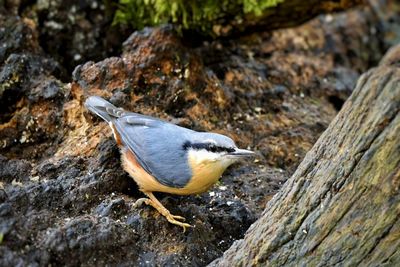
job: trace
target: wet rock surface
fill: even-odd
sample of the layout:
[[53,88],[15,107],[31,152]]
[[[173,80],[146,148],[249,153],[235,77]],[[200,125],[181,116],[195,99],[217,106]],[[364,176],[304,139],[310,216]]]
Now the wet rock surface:
[[[299,27],[251,35],[236,40],[207,42],[200,46],[191,47],[169,26],[135,32],[123,43],[120,55],[104,54],[104,60],[96,62],[88,61],[76,67],[66,84],[64,60],[51,56],[38,36],[57,35],[48,29],[38,29],[37,21],[2,12],[0,21],[15,27],[3,27],[0,32],[0,40],[7,45],[0,49],[0,266],[33,265],[101,266],[109,264],[152,266],[156,265],[203,266],[220,256],[236,240],[242,238],[245,231],[260,215],[266,204],[293,172],[301,160],[327,126],[351,91],[360,73],[377,63],[392,39],[384,37],[394,27],[384,23],[389,15],[377,17],[370,7],[361,7],[341,14],[322,16]],[[239,146],[257,151],[257,159],[231,167],[223,176],[220,182],[208,192],[197,196],[156,195],[172,213],[184,216],[195,227],[183,233],[181,228],[171,225],[151,207],[132,207],[136,200],[143,196],[133,181],[122,169],[116,145],[106,124],[88,113],[81,105],[88,95],[99,95],[126,109],[154,116],[201,131],[214,131],[231,136]]]

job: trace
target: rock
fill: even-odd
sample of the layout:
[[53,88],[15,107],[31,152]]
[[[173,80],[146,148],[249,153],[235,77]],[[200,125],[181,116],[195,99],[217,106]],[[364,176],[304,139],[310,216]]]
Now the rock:
[[38,35],[36,29],[32,24],[24,22],[19,18],[11,14],[7,14],[7,12],[0,7],[0,38],[1,42],[0,51],[0,67],[6,59],[12,54],[21,53],[21,52],[28,53],[37,53],[42,50],[38,44]]
[[43,49],[50,55],[63,65],[69,72],[73,70],[76,65],[92,60],[99,60],[112,54],[116,54],[121,48],[121,44],[128,35],[123,28],[112,25],[112,10],[114,7],[106,1],[96,0],[92,1],[84,0],[70,0],[66,1],[56,0],[44,0],[35,5],[30,4],[21,7],[23,11],[33,18],[37,15],[39,22],[38,35],[41,40],[46,40],[41,42]]
[[8,197],[7,194],[4,189],[0,189],[0,202],[2,203],[6,201]]
[[[107,218],[78,217],[72,220],[68,220],[66,224],[59,228],[48,231],[42,242],[42,246],[46,248],[54,255],[60,255],[52,260],[63,261],[65,256],[70,259],[67,264],[72,266],[84,261],[88,264],[102,265],[113,264],[119,264],[126,262],[127,256],[130,260],[137,258],[136,243],[138,239],[137,234],[133,233],[129,228]],[[103,254],[111,250],[115,251],[115,254],[104,257]]]
[[[36,28],[29,20],[22,20],[17,17],[4,15],[4,12],[0,12],[0,18],[6,27],[0,29],[0,38],[3,44],[0,50],[0,122],[2,126],[0,130],[0,142],[1,152],[10,157],[32,157],[36,158],[51,147],[51,143],[59,135],[58,130],[61,130],[62,104],[68,92],[52,75],[60,76],[62,69],[58,63],[44,54],[39,44]],[[42,97],[49,102],[42,102]]]
[[13,181],[18,182],[25,182],[29,180],[30,178],[31,165],[30,165],[29,161],[25,160],[12,159],[8,159],[0,154],[0,181],[3,182],[8,183],[12,183]]
[[[12,212],[12,208],[10,204],[8,203],[2,203],[4,204],[0,204],[0,216],[4,216]],[[3,233],[7,231],[1,231]]]
[[118,198],[118,199],[113,200],[109,203],[102,203],[96,208],[95,213],[96,213],[103,217],[107,217],[109,216],[111,217],[118,214],[120,215],[121,213],[126,214],[126,212],[128,209],[126,205],[124,200],[122,198]]

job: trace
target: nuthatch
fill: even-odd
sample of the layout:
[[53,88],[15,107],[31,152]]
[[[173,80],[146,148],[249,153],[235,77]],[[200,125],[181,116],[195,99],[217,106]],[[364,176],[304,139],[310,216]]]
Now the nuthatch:
[[255,152],[238,148],[232,139],[220,134],[204,132],[198,132],[169,123],[156,118],[127,111],[116,107],[100,97],[92,96],[86,100],[85,105],[90,111],[99,116],[107,122],[111,128],[115,139],[121,151],[122,166],[133,178],[141,190],[148,198],[139,199],[138,202],[153,206],[157,211],[167,218],[170,223],[185,227],[191,226],[183,222],[185,218],[171,214],[154,196],[152,192],[161,192],[182,195],[197,194],[207,191],[220,177],[227,167],[243,157],[250,156]]

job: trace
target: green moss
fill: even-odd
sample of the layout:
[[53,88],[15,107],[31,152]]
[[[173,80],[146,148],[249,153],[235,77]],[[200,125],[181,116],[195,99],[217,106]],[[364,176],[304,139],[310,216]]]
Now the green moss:
[[266,9],[277,5],[285,0],[214,0],[172,0],[168,1],[162,0],[119,0],[118,7],[115,14],[114,23],[121,24],[128,24],[132,26],[136,29],[140,29],[146,26],[152,26],[167,23],[171,23],[175,24],[181,29],[188,29],[210,34],[215,26],[225,25],[230,21],[234,21],[239,22],[244,20],[246,15],[261,16]]

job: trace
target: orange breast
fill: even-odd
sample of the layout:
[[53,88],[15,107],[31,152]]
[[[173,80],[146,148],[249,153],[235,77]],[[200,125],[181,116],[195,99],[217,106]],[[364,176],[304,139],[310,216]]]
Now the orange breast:
[[135,155],[128,149],[123,149],[121,158],[122,160],[123,167],[130,175],[135,181],[138,185],[141,191],[154,192],[162,192],[176,194],[186,194],[180,190],[183,189],[170,187],[164,185],[159,182],[151,175],[145,171],[137,161]]
[[216,168],[212,166],[202,165],[197,168],[193,171],[194,175],[190,181],[186,186],[182,188],[178,188],[170,187],[164,185],[159,182],[151,175],[145,171],[137,161],[135,156],[130,150],[126,148],[122,150],[122,163],[124,170],[126,170],[135,181],[138,185],[141,191],[154,192],[162,192],[180,195],[185,195],[202,193],[211,187],[219,178],[224,170],[220,168]]

